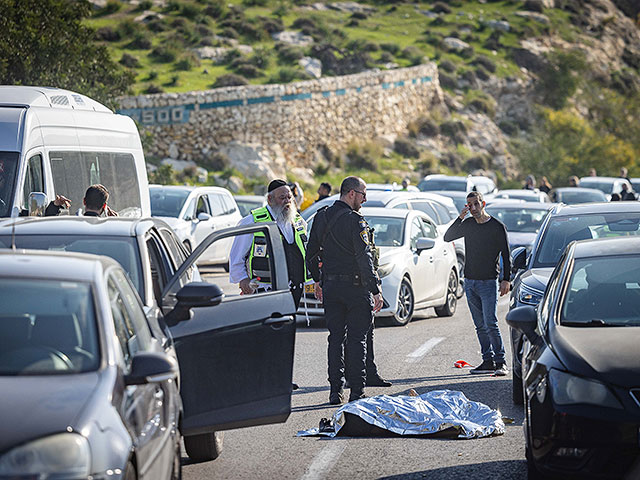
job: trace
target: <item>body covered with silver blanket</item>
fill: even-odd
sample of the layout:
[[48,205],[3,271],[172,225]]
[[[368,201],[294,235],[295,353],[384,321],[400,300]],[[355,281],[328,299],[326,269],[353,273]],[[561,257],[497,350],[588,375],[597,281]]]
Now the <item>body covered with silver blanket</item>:
[[334,431],[321,431],[318,427],[298,432],[297,436],[336,436],[346,421],[346,413],[354,414],[370,424],[400,435],[422,435],[436,433],[454,427],[458,432],[458,438],[467,439],[484,437],[504,434],[505,426],[500,412],[489,407],[485,404],[469,400],[461,391],[438,390],[415,396],[394,396],[382,395],[358,400],[344,405],[336,411],[333,417]]

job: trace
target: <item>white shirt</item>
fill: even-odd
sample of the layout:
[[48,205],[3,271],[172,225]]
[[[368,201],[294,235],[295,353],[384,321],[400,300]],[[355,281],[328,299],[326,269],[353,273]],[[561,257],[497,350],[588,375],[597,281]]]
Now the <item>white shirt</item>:
[[[235,237],[230,253],[229,266],[229,275],[230,283],[238,283],[242,280],[249,277],[246,267],[246,261],[253,238],[253,234],[248,234]],[[277,222],[278,227],[288,244],[292,244],[295,240],[293,225],[287,222]],[[247,226],[255,223],[252,215],[250,214],[239,221],[237,226]],[[267,208],[272,218],[276,218],[271,208],[267,204]],[[302,220],[304,224],[306,230],[306,222]]]

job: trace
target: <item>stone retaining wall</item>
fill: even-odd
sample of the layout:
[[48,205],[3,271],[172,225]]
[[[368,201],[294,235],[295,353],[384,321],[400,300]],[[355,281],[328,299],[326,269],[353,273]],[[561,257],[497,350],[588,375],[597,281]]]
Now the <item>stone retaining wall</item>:
[[404,130],[409,122],[442,101],[436,64],[431,63],[414,67],[313,80],[281,85],[254,85],[175,94],[159,94],[122,98],[118,112],[129,115],[138,121],[143,129],[153,133],[153,143],[149,154],[162,158],[167,157],[198,161],[215,152],[220,146],[232,141],[261,144],[272,157],[283,155],[289,165],[312,166],[317,148],[324,145],[335,151],[341,151],[353,140],[369,140],[381,135],[398,133]]

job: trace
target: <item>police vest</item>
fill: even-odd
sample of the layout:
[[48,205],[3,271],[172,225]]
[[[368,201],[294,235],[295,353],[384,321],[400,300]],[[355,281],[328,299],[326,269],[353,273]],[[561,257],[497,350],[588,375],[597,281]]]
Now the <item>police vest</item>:
[[[271,283],[271,275],[267,250],[267,241],[264,232],[254,232],[253,239],[249,252],[247,263],[247,267],[251,278],[258,278],[260,283]],[[293,223],[294,232],[294,241],[300,252],[303,265],[304,277],[304,282],[309,282],[311,278],[308,273],[306,265],[306,254],[305,243],[307,240],[307,233],[301,216],[297,213]],[[255,209],[251,211],[254,223],[269,222],[274,220],[266,206]],[[287,241],[283,239],[283,243]]]

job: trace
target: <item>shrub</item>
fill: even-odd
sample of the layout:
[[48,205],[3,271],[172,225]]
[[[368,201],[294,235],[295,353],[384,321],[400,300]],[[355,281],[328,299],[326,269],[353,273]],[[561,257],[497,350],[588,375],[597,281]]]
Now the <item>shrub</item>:
[[109,15],[115,13],[121,9],[122,3],[118,0],[109,0],[104,7],[96,11],[95,16],[104,16]]
[[200,162],[201,166],[210,171],[221,171],[227,169],[231,163],[229,158],[224,153],[220,152],[216,152],[211,155],[205,158]]
[[440,69],[441,69],[447,72],[452,73],[456,71],[456,65],[452,62],[449,60],[443,60],[439,65]]
[[486,81],[490,79],[490,75],[482,66],[478,66],[475,71],[475,75],[481,80]]
[[394,143],[394,151],[405,157],[416,158],[420,157],[420,152],[413,142],[408,139],[404,138],[397,138]]
[[144,91],[144,93],[149,94],[151,94],[164,93],[164,89],[156,84],[150,83]]
[[368,17],[366,13],[362,12],[354,12],[350,17],[350,18],[358,20],[366,20]]
[[467,171],[482,170],[487,170],[490,166],[490,159],[485,155],[478,155],[470,158],[466,161],[463,168]]
[[524,10],[532,11],[536,12],[543,13],[544,9],[544,5],[542,0],[526,0],[523,6]]
[[516,124],[512,121],[506,120],[504,120],[500,122],[499,121],[498,126],[505,134],[509,135],[513,135],[517,133],[518,132],[518,128]]
[[292,28],[301,30],[307,28],[314,31],[318,29],[318,27],[314,19],[307,17],[302,17],[295,20],[292,25]]
[[280,44],[276,47],[279,60],[283,63],[291,63],[296,62],[304,56],[304,54],[301,48],[295,46],[284,44]]
[[151,48],[152,44],[151,40],[147,38],[143,32],[136,32],[131,41],[125,47],[129,49],[146,50]]
[[153,7],[153,3],[152,0],[144,0],[140,1],[135,10],[136,11],[140,12],[141,11],[149,10]]
[[467,132],[466,126],[461,121],[457,121],[452,121],[443,122],[440,126],[440,131],[443,135],[447,136],[457,143],[462,143]]
[[224,74],[219,76],[216,80],[212,86],[214,88],[234,86],[239,86],[248,85],[248,81],[240,75],[234,74]]
[[481,98],[476,98],[469,103],[469,106],[473,109],[477,111],[485,114],[492,118],[495,116],[495,108],[493,104],[489,100]]
[[255,66],[248,63],[244,63],[237,66],[234,70],[237,73],[245,77],[251,78],[255,78],[260,76],[264,73]]
[[270,50],[264,47],[259,47],[254,50],[254,55],[248,60],[251,64],[259,68],[263,69],[267,68],[270,62]]
[[305,72],[295,68],[287,67],[283,67],[278,70],[278,72],[269,79],[270,83],[288,83],[298,79],[302,80],[310,78]]
[[452,12],[451,8],[449,6],[442,2],[436,2],[431,9],[433,12],[437,13],[441,13],[448,14]]
[[149,81],[152,81],[158,78],[158,72],[154,70],[151,70],[148,75],[147,79],[145,80]]
[[576,91],[582,80],[582,75],[587,69],[584,54],[577,51],[555,51],[549,57],[549,63],[541,75],[538,84],[538,91],[541,95],[545,104],[557,110],[561,109],[565,106],[567,99],[571,97]]
[[210,3],[204,8],[203,13],[204,14],[211,17],[216,19],[221,18],[227,13],[226,7],[226,3],[222,0],[210,0]]
[[110,27],[102,27],[97,29],[95,35],[97,40],[102,41],[114,42],[120,40],[121,36],[119,32]]
[[381,53],[380,58],[380,62],[382,63],[386,63],[393,62],[395,59],[393,55],[390,53],[385,51]]
[[440,130],[437,124],[428,117],[420,117],[415,121],[415,125],[416,131],[422,135],[429,137],[433,137],[439,134]]
[[409,60],[412,65],[416,65],[421,64],[423,60],[424,54],[418,47],[413,46],[409,46],[401,51],[401,56]]
[[384,43],[380,45],[380,47],[383,51],[391,53],[393,55],[397,55],[400,50],[400,48],[397,44],[393,43]]
[[139,68],[140,66],[139,60],[134,56],[131,55],[127,53],[123,53],[123,54],[119,62],[119,63],[128,68]]
[[200,67],[200,62],[199,58],[195,55],[191,53],[187,53],[182,55],[180,59],[176,63],[176,69],[184,71],[188,71],[195,67]]
[[350,143],[346,152],[347,161],[352,168],[376,171],[378,170],[378,161],[382,153],[382,148],[378,143],[372,142],[368,142],[363,144],[355,143]]
[[163,85],[168,86],[177,86],[179,82],[179,75],[173,75],[170,80],[166,83]]
[[246,6],[252,7],[253,6],[266,6],[268,2],[268,0],[242,0],[242,4]]
[[119,23],[117,28],[118,32],[122,38],[132,37],[136,32],[140,30],[140,25],[136,23],[129,19],[125,19]]
[[155,62],[162,63],[167,63],[174,62],[177,57],[177,52],[175,49],[164,46],[160,46],[155,48],[151,51],[149,55]]
[[455,89],[458,87],[457,82],[454,77],[453,77],[441,72],[439,72],[439,78],[440,84],[443,88],[450,89]]
[[169,29],[169,27],[165,19],[162,19],[156,18],[147,23],[147,28],[151,31],[157,33],[163,32]]
[[488,71],[492,73],[496,72],[497,67],[494,61],[487,57],[483,55],[478,55],[471,63],[474,65],[480,65]]
[[180,10],[180,15],[191,20],[195,19],[201,12],[200,7],[194,4],[190,3],[182,3]]
[[232,27],[227,27],[222,30],[221,34],[224,38],[225,37],[233,39],[237,39],[239,36],[238,32]]
[[279,32],[285,29],[284,25],[280,19],[266,18],[261,17],[260,20],[262,29],[271,34]]

